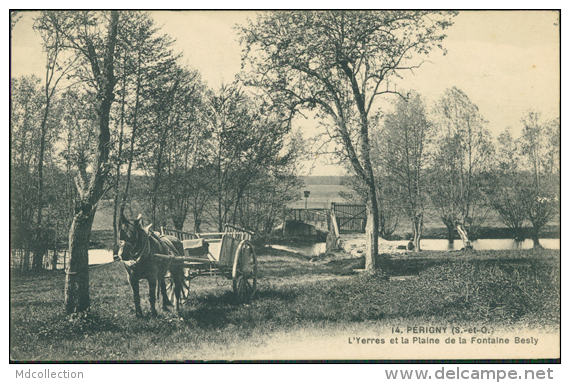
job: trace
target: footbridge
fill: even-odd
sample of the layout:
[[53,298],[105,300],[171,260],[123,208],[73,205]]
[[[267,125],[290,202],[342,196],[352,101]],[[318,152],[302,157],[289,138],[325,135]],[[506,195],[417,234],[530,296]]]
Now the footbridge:
[[366,223],[366,205],[344,204],[340,204],[332,202],[330,209],[319,209],[315,208],[305,209],[288,209],[285,213],[285,218],[282,226],[284,235],[313,235],[318,233],[316,231],[327,232],[327,250],[329,250],[329,242],[331,248],[337,245],[341,234],[356,233],[365,233]]

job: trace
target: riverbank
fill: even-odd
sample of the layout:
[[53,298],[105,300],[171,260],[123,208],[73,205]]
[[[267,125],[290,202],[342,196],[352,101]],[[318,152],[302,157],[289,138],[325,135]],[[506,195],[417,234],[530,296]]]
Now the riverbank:
[[[255,245],[273,244],[286,245],[309,245],[320,242],[325,242],[327,233],[321,232],[314,236],[291,236],[285,237],[279,234],[259,234],[254,237]],[[471,240],[484,239],[514,239],[514,233],[511,228],[486,226],[480,228],[476,236]],[[93,230],[91,236],[90,249],[113,249],[113,230]],[[447,240],[447,230],[443,227],[429,227],[424,229],[422,235],[422,239],[443,239]],[[551,239],[555,239],[560,238],[560,225],[547,225],[541,232],[540,238]],[[408,239],[410,234],[403,231],[391,236],[390,241],[400,241]],[[530,238],[530,228],[525,228],[523,232],[525,238]],[[343,234],[342,237],[350,237],[350,234]],[[459,236],[455,233],[455,239],[460,240]],[[382,239],[382,243],[386,244],[388,242]]]
[[[483,239],[511,239],[515,238],[514,230],[510,228],[504,227],[482,226],[470,240]],[[422,232],[422,239],[448,239],[448,233],[446,227],[425,227]],[[560,238],[560,225],[547,225],[541,230],[540,237],[550,239]],[[411,233],[405,232],[397,232],[389,238],[392,240],[403,240],[411,238]],[[524,227],[521,232],[523,238],[531,238],[531,227]],[[461,239],[455,231],[454,239]]]
[[[512,239],[478,239],[471,242],[473,249],[477,251],[496,250],[525,250],[532,249],[534,243],[530,238],[523,241],[516,241]],[[356,257],[362,256],[366,249],[366,239],[364,234],[342,235],[339,242],[340,250]],[[420,247],[422,251],[437,251],[454,252],[462,250],[464,246],[462,240],[456,239],[452,244],[446,239],[431,239],[423,238],[420,242]],[[379,238],[379,253],[398,254],[403,254],[409,252],[406,247],[409,241],[403,240],[389,241]],[[545,249],[560,250],[560,238],[541,238],[540,243]]]

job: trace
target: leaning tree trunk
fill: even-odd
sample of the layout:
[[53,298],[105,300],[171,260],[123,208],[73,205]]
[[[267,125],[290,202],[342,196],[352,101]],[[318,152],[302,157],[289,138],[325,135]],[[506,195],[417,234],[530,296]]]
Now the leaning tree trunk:
[[412,239],[414,247],[414,251],[417,252],[421,251],[420,244],[422,232],[423,222],[423,215],[420,213],[416,214],[414,214],[414,218],[412,219],[413,231],[413,239]]
[[467,250],[473,249],[473,247],[468,237],[468,235],[462,223],[458,221],[454,224],[456,224],[456,228],[458,233],[463,241],[464,249]]

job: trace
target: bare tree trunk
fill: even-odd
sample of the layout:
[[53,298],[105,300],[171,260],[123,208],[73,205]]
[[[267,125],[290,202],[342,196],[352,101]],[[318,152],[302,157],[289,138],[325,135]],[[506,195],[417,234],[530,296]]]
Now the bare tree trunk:
[[56,228],[54,246],[54,252],[52,256],[52,270],[56,270],[57,269],[58,259],[58,254],[59,248],[58,244],[59,234],[59,226],[57,223]]
[[114,70],[114,53],[117,34],[119,15],[117,11],[112,11],[108,30],[107,43],[102,73],[100,70],[97,56],[92,45],[87,41],[90,62],[94,76],[99,82],[98,107],[98,133],[97,148],[92,168],[92,174],[88,187],[85,183],[86,181],[80,174],[77,179],[77,187],[80,199],[70,231],[69,239],[70,259],[66,271],[65,296],[65,306],[67,314],[83,311],[89,307],[89,278],[88,249],[92,225],[98,202],[104,194],[104,185],[108,175],[109,161],[108,163],[110,138],[109,123],[109,115],[114,96],[113,91],[115,83]]
[[414,215],[414,219],[412,220],[413,228],[413,239],[414,251],[417,252],[421,251],[420,243],[421,239],[423,223],[423,215],[420,213]]
[[69,250],[71,255],[66,268],[65,301],[65,306],[67,314],[84,311],[90,306],[89,285],[88,248],[90,239],[91,229],[95,211],[92,206],[84,205],[75,215],[70,232],[69,239]]
[[533,225],[531,232],[531,238],[533,241],[533,248],[542,248],[542,246],[539,241],[539,228]]
[[131,179],[132,167],[134,159],[134,150],[136,134],[137,130],[138,118],[138,113],[140,104],[141,82],[141,72],[142,54],[141,50],[138,51],[137,68],[137,79],[135,95],[135,101],[134,110],[132,118],[132,126],[130,147],[127,172],[126,175],[125,188],[120,207],[118,215],[119,217],[123,215],[125,209],[128,196],[130,188],[130,183]]
[[455,228],[453,224],[454,223],[447,223],[447,222],[445,223],[447,230],[447,236],[448,242],[449,244],[453,244],[455,239]]
[[50,101],[48,88],[46,86],[46,95],[47,99],[44,114],[42,120],[41,126],[40,149],[38,157],[38,182],[37,215],[35,243],[33,257],[32,268],[35,272],[42,268],[42,263],[46,250],[44,230],[42,229],[43,207],[43,188],[44,184],[43,179],[43,174],[46,138],[47,130],[47,120],[49,112]]
[[120,170],[122,163],[123,136],[124,128],[125,113],[126,83],[126,77],[125,70],[126,52],[123,57],[123,85],[121,102],[120,127],[116,168],[116,173],[114,183],[114,203],[113,212],[114,210],[113,220],[114,240],[113,255],[117,255],[119,246],[118,223],[118,214],[120,209],[119,205],[120,187],[120,179],[121,177]]
[[[378,253],[378,233],[379,221],[378,206],[376,198],[372,197],[367,203],[367,212],[366,235],[366,246],[367,244],[365,259],[365,270],[370,273],[374,273],[376,266],[376,256]],[[372,191],[375,193],[375,188],[371,187]],[[370,194],[374,196],[375,194]]]
[[456,227],[457,231],[461,238],[463,242],[464,248],[466,250],[473,249],[473,247],[468,237],[468,235],[462,223],[458,221],[456,223]]

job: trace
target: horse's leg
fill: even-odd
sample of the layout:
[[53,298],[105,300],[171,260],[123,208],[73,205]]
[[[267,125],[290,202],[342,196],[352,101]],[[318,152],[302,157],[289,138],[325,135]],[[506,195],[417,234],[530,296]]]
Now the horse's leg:
[[156,301],[157,281],[155,278],[149,278],[148,280],[149,294],[149,298],[151,310],[151,315],[156,318],[157,314],[156,307],[155,308]]
[[133,293],[133,297],[135,306],[136,316],[139,317],[143,317],[142,311],[140,303],[139,282],[138,280],[134,278],[130,278],[130,283]]
[[164,278],[159,279],[160,292],[162,296],[162,309],[165,311],[169,311],[169,307],[173,307],[173,306],[167,295],[166,284]]
[[180,279],[183,278],[183,274],[182,277],[179,271],[180,270],[171,270],[171,273],[174,286],[175,306],[177,313],[180,314],[181,289]]

